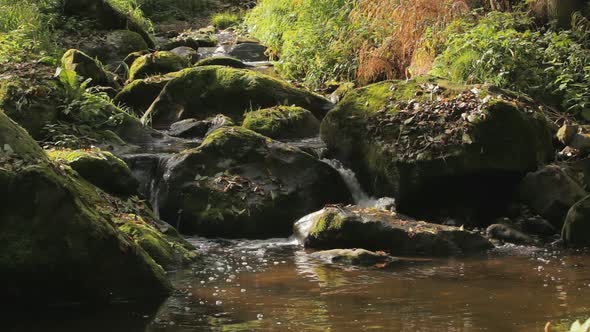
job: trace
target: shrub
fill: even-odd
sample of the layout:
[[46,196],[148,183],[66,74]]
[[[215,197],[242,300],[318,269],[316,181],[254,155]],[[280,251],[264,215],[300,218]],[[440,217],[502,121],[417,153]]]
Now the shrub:
[[435,68],[432,73],[456,81],[468,83],[491,83],[504,88],[526,93],[544,102],[558,106],[565,110],[590,118],[590,92],[588,88],[590,84],[590,51],[581,44],[580,36],[585,34],[579,31],[534,31],[532,21],[525,14],[492,12],[477,22],[463,21],[453,24],[445,49],[436,61]]
[[242,20],[242,15],[236,13],[228,12],[219,13],[215,14],[211,17],[211,24],[218,29],[225,29],[240,24]]

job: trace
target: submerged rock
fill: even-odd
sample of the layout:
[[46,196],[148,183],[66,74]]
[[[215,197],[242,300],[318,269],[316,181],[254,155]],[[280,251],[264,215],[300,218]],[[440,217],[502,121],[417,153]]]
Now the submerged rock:
[[166,74],[179,71],[190,66],[190,62],[185,58],[171,52],[161,51],[145,55],[144,55],[135,60],[129,70],[129,81],[132,81],[136,79],[140,79],[156,75]]
[[245,68],[249,67],[248,66],[238,59],[230,57],[210,57],[212,58],[208,58],[201,60],[194,65],[197,66],[206,66],[217,65],[224,66],[241,69]]
[[241,127],[222,127],[210,133],[198,148],[184,151],[170,159],[160,188],[159,205],[162,218],[186,233],[212,237],[238,237],[259,238],[290,235],[294,222],[298,217],[319,209],[327,203],[346,202],[350,200],[348,190],[337,172],[326,164],[299,150],[277,142]]
[[374,252],[363,249],[334,249],[315,252],[310,255],[311,257],[331,263],[348,265],[371,266],[381,263],[386,263],[391,261],[392,257],[382,252]]
[[566,245],[572,247],[590,247],[590,196],[587,196],[575,204],[569,211],[566,217],[562,232],[562,238]]
[[65,164],[71,167],[85,179],[96,186],[112,194],[122,196],[136,195],[139,184],[132,174],[126,163],[109,152],[95,149],[93,150],[54,150],[48,151],[48,156],[56,162]]
[[336,248],[361,248],[369,250],[383,250],[394,256],[416,255],[443,256],[464,253],[473,253],[482,251],[492,247],[491,243],[480,235],[461,228],[428,223],[420,221],[404,220],[393,212],[351,207],[329,207],[314,216],[311,223],[309,233],[304,240],[304,246],[311,248],[325,249]]
[[284,82],[263,74],[252,71],[218,66],[204,66],[182,71],[179,77],[172,79],[167,85],[142,119],[144,123],[150,122],[154,127],[161,128],[167,127],[174,122],[188,118],[204,119],[213,115],[222,114],[228,116],[237,122],[241,122],[244,113],[249,110],[269,107],[284,104],[293,104],[304,108],[310,111],[318,118],[322,118],[332,105],[329,101],[318,95],[308,91],[294,87]]
[[116,299],[164,298],[171,290],[171,285],[166,279],[163,270],[144,250],[121,234],[114,225],[113,220],[118,213],[97,188],[80,178],[70,168],[54,166],[32,138],[0,111],[0,196],[4,198],[0,211],[0,282],[11,287],[0,287],[1,297],[12,303],[42,304],[59,302],[100,301]]
[[519,191],[519,196],[521,201],[526,204],[535,212],[547,219],[558,229],[562,228],[566,214],[573,205],[587,195],[587,194],[579,182],[571,177],[567,166],[563,165],[547,165],[537,171],[527,174],[520,184]]
[[244,117],[243,127],[254,131],[271,138],[276,139],[290,139],[311,137],[315,137],[319,134],[320,124],[319,120],[310,112],[300,107],[294,106],[278,106],[274,107],[246,113]]
[[378,83],[349,92],[326,117],[322,122],[321,135],[331,152],[341,159],[348,161],[361,180],[377,196],[394,196],[400,211],[412,215],[423,216],[461,213],[467,207],[477,211],[483,218],[501,210],[510,200],[510,194],[524,174],[550,159],[554,153],[552,143],[552,128],[537,105],[527,99],[506,91],[486,86],[466,86],[429,78],[419,78],[408,81],[390,81]]

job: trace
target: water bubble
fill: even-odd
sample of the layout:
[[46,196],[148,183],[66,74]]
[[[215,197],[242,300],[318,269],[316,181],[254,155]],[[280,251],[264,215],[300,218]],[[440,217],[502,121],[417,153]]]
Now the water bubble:
[[190,307],[184,307],[185,312],[189,312],[190,311]]
[[240,290],[241,292],[242,293],[246,292],[246,289],[242,289]]
[[278,265],[280,263],[276,261],[272,263],[275,265]]
[[262,320],[264,317],[264,315],[262,314],[257,314],[257,318],[258,320]]
[[219,300],[215,302],[216,306],[217,304],[218,306],[223,304],[223,302]]
[[206,303],[204,301],[200,301],[199,303],[200,305],[204,305]]

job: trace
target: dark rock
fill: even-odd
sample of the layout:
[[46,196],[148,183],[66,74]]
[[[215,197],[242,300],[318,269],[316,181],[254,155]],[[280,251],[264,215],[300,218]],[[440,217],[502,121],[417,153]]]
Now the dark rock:
[[348,202],[350,198],[346,187],[338,173],[328,165],[303,152],[240,127],[222,127],[210,133],[198,148],[184,151],[170,159],[160,189],[160,213],[163,219],[179,227],[183,233],[214,237],[239,237],[260,238],[289,235],[297,218],[320,208],[328,203]]
[[382,252],[374,252],[363,249],[334,249],[322,251],[314,252],[310,256],[317,259],[331,263],[348,265],[371,266],[381,263],[386,263],[392,261],[393,258]]
[[255,43],[242,43],[234,46],[229,50],[228,55],[243,61],[248,62],[268,61],[269,59],[265,53],[268,47]]
[[86,54],[78,50],[70,49],[63,56],[61,61],[63,68],[76,72],[76,74],[86,79],[91,79],[89,86],[112,86],[118,89],[118,85],[114,78],[112,73],[105,71],[100,63]]
[[204,120],[188,119],[177,122],[171,125],[169,130],[167,132],[168,135],[176,137],[187,138],[201,138],[205,136],[210,132],[222,126],[234,126],[232,120],[222,115],[220,115]]
[[195,66],[206,66],[217,65],[235,68],[241,69],[249,67],[248,66],[238,59],[229,57],[210,57],[199,61]]
[[521,201],[526,204],[536,213],[549,220],[555,228],[561,229],[566,215],[568,211],[574,204],[587,195],[582,186],[569,175],[566,166],[552,165],[548,165],[535,172],[527,174],[519,186],[519,196]]
[[322,249],[339,248],[361,248],[369,250],[384,250],[395,256],[414,255],[444,256],[461,253],[473,253],[492,248],[491,243],[478,234],[460,228],[428,223],[420,221],[406,220],[402,219],[393,212],[351,207],[329,207],[314,216],[311,222],[310,232],[304,240],[305,247]]
[[575,204],[569,211],[566,217],[562,232],[562,239],[567,246],[572,247],[586,247],[590,246],[590,196],[587,196]]
[[517,244],[534,244],[535,240],[531,237],[513,228],[509,225],[505,224],[494,224],[487,227],[486,233],[490,238],[510,243]]
[[554,235],[558,233],[558,229],[555,228],[551,223],[544,219],[539,217],[533,217],[525,219],[521,222],[521,226],[523,231],[529,234],[537,235],[543,237],[549,237]]
[[181,74],[180,72],[176,72],[163,75],[153,76],[143,79],[138,79],[133,81],[128,84],[115,96],[114,101],[115,103],[124,105],[133,111],[136,115],[141,116],[146,112],[161,92],[166,84],[171,80]]
[[197,51],[189,47],[183,46],[181,46],[170,50],[170,52],[186,59],[190,64],[194,64],[198,62],[200,58],[200,57]]

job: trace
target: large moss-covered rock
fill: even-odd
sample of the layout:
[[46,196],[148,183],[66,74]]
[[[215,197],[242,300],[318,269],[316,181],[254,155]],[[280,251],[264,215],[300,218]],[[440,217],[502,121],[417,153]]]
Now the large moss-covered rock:
[[361,248],[369,250],[383,250],[394,256],[415,255],[442,256],[463,253],[473,253],[492,248],[490,242],[478,234],[461,228],[428,223],[420,221],[406,220],[392,212],[352,207],[331,207],[313,215],[311,219],[304,222],[311,222],[309,233],[304,239],[305,247],[323,249],[350,248]]
[[378,83],[350,92],[326,117],[322,123],[321,134],[329,149],[341,159],[349,162],[367,188],[377,196],[395,196],[399,210],[412,215],[468,213],[463,207],[472,208],[484,216],[501,210],[502,206],[511,199],[511,194],[524,174],[553,157],[552,128],[537,105],[525,97],[487,86],[465,86],[430,78],[420,78],[409,81],[390,81]]
[[110,86],[116,85],[113,78],[112,74],[107,72],[98,61],[92,58],[83,52],[75,49],[69,49],[63,56],[61,61],[64,68],[75,72],[80,76],[86,79],[91,79],[89,85]]
[[115,212],[113,206],[100,195],[100,190],[80,178],[70,169],[52,165],[43,152],[26,132],[0,112],[0,196],[4,199],[0,208],[0,283],[10,286],[0,288],[0,296],[12,303],[38,304],[77,301],[91,301],[115,299],[163,298],[170,292],[171,286],[165,277],[163,269],[141,248],[121,234],[113,224]]
[[567,215],[565,221],[562,232],[562,238],[566,244],[571,247],[586,247],[590,246],[590,196],[587,196],[572,206]]
[[107,34],[105,42],[102,47],[103,53],[98,56],[101,61],[108,63],[121,62],[130,54],[137,52],[144,52],[148,50],[149,46],[142,37],[142,36],[135,32],[128,30],[115,30]]
[[165,51],[159,51],[142,56],[134,61],[129,71],[129,81],[133,81],[133,80],[161,74],[165,74],[179,71],[191,65],[187,59],[173,53]]
[[120,231],[129,236],[159,264],[166,270],[170,270],[193,262],[199,257],[194,247],[180,236],[175,229],[169,226],[163,225],[153,220],[145,220],[141,216],[134,214],[123,214],[118,216],[115,221],[118,226]]
[[115,103],[124,105],[132,110],[136,115],[141,116],[143,115],[158,96],[166,84],[172,79],[180,75],[180,71],[163,75],[153,76],[143,79],[137,79],[128,84],[115,96],[114,101]]
[[297,218],[322,207],[327,203],[346,202],[350,200],[350,194],[338,173],[328,165],[299,150],[277,142],[241,127],[222,127],[210,133],[198,148],[182,152],[169,160],[161,183],[159,205],[162,219],[179,225],[182,232],[206,236],[259,238],[289,235]]
[[48,152],[49,157],[59,163],[66,164],[71,167],[85,179],[96,186],[114,195],[127,196],[136,194],[139,184],[132,174],[126,163],[109,152],[95,149],[91,150],[52,150]]
[[319,120],[309,111],[297,106],[278,106],[274,107],[246,113],[243,123],[243,127],[257,132],[274,139],[291,139],[298,138],[315,137],[319,134],[320,124]]
[[576,203],[587,195],[587,194],[579,180],[572,176],[576,173],[566,165],[547,165],[537,171],[527,174],[522,181],[519,187],[519,198],[525,203],[535,212],[547,219],[558,229],[562,227],[566,216],[570,208]]
[[322,118],[332,105],[329,101],[318,95],[308,91],[294,87],[284,82],[263,74],[252,71],[218,66],[205,66],[183,71],[181,75],[169,82],[143,118],[144,122],[151,122],[154,127],[165,127],[179,120],[190,118],[203,119],[216,114],[223,114],[229,116],[236,122],[240,122],[245,112],[249,110],[286,104],[300,106],[310,111],[318,118]]
[[238,59],[230,57],[226,57],[222,56],[223,57],[212,57],[203,59],[196,63],[195,66],[206,66],[217,65],[224,66],[241,69],[249,67]]

